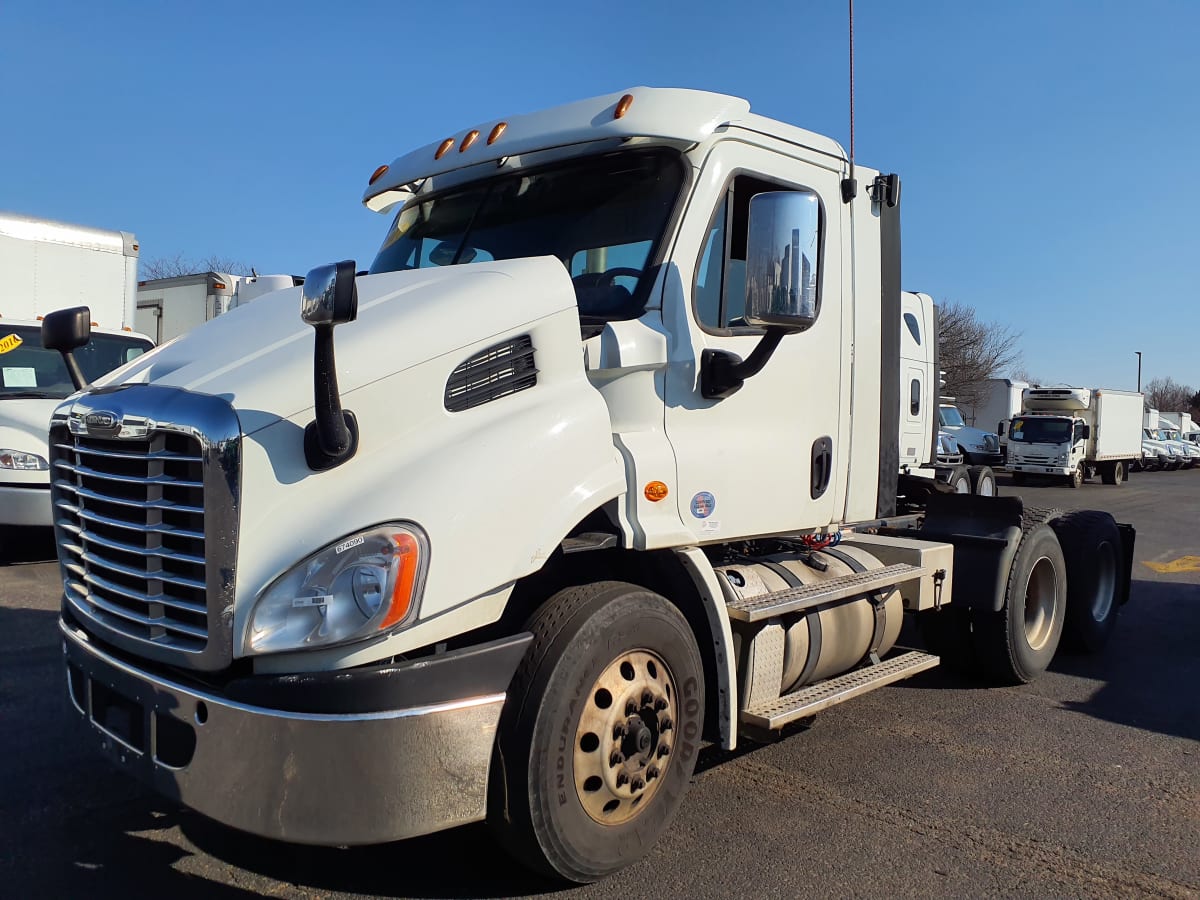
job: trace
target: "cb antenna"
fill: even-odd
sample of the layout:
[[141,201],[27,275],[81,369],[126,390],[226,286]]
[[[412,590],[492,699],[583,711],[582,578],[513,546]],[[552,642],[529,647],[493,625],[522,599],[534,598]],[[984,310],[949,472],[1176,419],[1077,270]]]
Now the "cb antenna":
[[857,185],[855,177],[855,126],[854,103],[854,35],[853,27],[854,15],[854,5],[853,0],[848,0],[849,8],[849,91],[850,127],[849,173],[847,178],[842,181],[842,195],[844,203],[851,203],[857,191]]

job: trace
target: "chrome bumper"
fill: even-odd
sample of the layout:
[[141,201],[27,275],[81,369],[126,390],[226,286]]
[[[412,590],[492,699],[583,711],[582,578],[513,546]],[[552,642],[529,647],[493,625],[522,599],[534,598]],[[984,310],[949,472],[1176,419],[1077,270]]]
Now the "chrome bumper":
[[[428,833],[485,818],[489,766],[505,688],[529,640],[510,640],[489,658],[488,674],[500,691],[451,701],[371,712],[339,713],[292,712],[249,704],[152,675],[104,651],[73,625],[60,619],[68,677],[68,693],[74,709],[93,729],[104,752],[119,766],[168,797],[229,826],[263,836],[307,844],[340,845],[379,843]],[[461,665],[478,665],[480,654],[466,653]],[[381,674],[405,674],[399,665]],[[417,662],[408,676],[429,665]]]

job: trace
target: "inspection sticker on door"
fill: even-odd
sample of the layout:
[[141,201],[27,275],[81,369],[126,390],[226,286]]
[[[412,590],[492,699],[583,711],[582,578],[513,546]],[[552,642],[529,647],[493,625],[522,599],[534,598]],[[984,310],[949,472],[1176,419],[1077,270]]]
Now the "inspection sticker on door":
[[711,515],[715,509],[715,498],[712,493],[705,491],[700,491],[692,498],[690,506],[691,512],[695,517],[703,519]]

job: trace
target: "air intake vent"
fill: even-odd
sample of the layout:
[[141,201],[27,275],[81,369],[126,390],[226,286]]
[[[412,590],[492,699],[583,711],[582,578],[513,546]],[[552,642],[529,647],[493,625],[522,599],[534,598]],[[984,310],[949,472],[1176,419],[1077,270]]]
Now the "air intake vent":
[[537,385],[537,371],[534,364],[534,349],[529,335],[524,335],[489,348],[469,358],[452,372],[447,382],[444,404],[448,411],[461,412]]

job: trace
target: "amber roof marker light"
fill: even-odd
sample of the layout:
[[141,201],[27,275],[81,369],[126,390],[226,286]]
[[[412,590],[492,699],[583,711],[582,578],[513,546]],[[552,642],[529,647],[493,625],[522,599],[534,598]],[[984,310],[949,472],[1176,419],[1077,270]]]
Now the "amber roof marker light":
[[633,94],[626,94],[621,97],[616,106],[613,118],[619,119],[625,116],[634,101]]
[[370,177],[369,181],[369,185],[372,185],[389,170],[389,166],[386,164],[379,166]]
[[442,142],[435,154],[435,160],[439,160],[454,146],[455,142],[454,138],[448,138]]
[[502,136],[507,127],[507,122],[502,121],[495,126],[490,133],[487,139],[487,145],[491,145]]
[[472,146],[478,138],[481,133],[477,130],[471,130],[463,139],[459,147],[459,151],[460,153],[464,152]]

